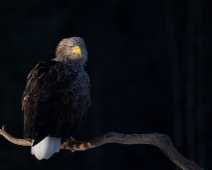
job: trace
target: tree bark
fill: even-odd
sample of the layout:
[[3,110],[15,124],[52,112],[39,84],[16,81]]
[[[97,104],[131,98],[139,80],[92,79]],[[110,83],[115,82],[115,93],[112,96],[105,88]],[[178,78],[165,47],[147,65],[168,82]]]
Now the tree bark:
[[[153,145],[157,147],[174,163],[179,167],[184,170],[202,170],[202,168],[190,161],[183,157],[175,148],[172,143],[170,139],[167,135],[155,133],[151,134],[123,134],[111,132],[109,132],[104,135],[87,142],[83,142],[77,141],[72,138],[61,145],[61,149],[64,149],[74,151],[82,151],[101,146],[102,145],[109,143],[115,143],[131,145],[134,144],[148,144]],[[10,135],[10,134],[6,132],[5,126],[2,126],[2,129],[0,129],[0,134],[6,138],[9,141],[15,144],[25,146],[32,146],[32,144],[30,140],[20,139],[15,138]]]

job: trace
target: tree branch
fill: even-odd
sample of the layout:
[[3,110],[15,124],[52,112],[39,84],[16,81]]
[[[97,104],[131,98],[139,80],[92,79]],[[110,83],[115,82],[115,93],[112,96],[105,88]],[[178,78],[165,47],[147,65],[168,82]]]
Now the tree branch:
[[[61,149],[64,149],[74,151],[82,151],[97,147],[106,144],[111,143],[128,144],[126,145],[139,144],[148,144],[153,145],[157,147],[174,163],[179,167],[184,170],[202,170],[202,168],[195,164],[195,163],[188,160],[181,155],[174,147],[170,139],[167,135],[155,133],[151,134],[123,134],[111,132],[109,132],[105,134],[104,135],[87,142],[83,142],[77,141],[72,138],[71,138],[67,141],[65,143],[61,144]],[[13,137],[8,133],[7,132],[5,126],[2,126],[2,129],[0,129],[0,135],[4,136],[6,139],[12,143],[19,145],[26,146],[32,146],[32,142],[30,140],[22,139],[18,139]]]

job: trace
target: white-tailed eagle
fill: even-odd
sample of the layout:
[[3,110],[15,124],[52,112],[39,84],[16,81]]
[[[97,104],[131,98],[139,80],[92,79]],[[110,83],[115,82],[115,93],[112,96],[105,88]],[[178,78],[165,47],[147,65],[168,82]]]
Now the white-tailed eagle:
[[84,119],[86,113],[90,104],[90,82],[88,74],[85,71],[83,66],[87,60],[87,52],[85,44],[82,38],[76,37],[63,39],[56,48],[56,58],[48,61],[37,64],[28,75],[26,88],[23,94],[22,101],[22,108],[24,112],[24,138],[33,140],[33,145],[30,152],[35,155],[37,159],[49,159],[55,152],[59,152],[61,143],[77,133]]

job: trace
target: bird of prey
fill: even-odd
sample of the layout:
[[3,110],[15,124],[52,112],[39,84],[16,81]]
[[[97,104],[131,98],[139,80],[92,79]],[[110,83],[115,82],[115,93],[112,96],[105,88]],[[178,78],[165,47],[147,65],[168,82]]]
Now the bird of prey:
[[77,37],[63,39],[56,48],[56,57],[48,61],[37,64],[34,69],[32,69],[27,78],[27,84],[22,97],[22,108],[24,112],[24,138],[33,140],[33,145],[31,149],[31,152],[38,160],[50,158],[55,152],[59,152],[61,144],[61,142],[65,142],[67,139],[76,134],[83,121],[89,106],[90,106],[90,80],[88,75],[84,69],[85,62],[87,61],[87,52],[85,44],[82,38]]

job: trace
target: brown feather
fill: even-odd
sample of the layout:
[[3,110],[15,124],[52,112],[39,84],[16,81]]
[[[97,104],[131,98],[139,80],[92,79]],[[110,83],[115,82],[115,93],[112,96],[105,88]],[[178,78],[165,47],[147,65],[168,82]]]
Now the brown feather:
[[27,86],[23,94],[22,102],[22,106],[24,111],[24,137],[36,140],[35,143],[39,142],[44,138],[49,135],[53,137],[69,137],[75,134],[78,130],[81,124],[85,114],[90,104],[89,77],[80,64],[67,63],[51,60],[49,61],[40,63],[29,73],[28,77]]

